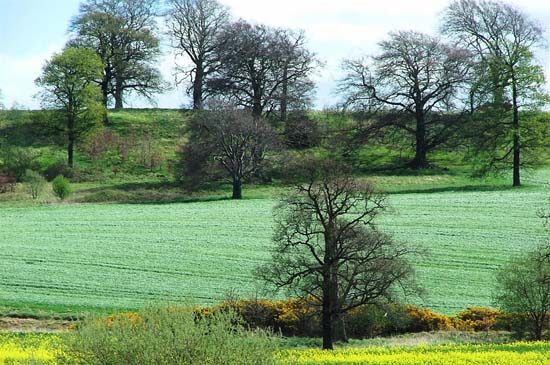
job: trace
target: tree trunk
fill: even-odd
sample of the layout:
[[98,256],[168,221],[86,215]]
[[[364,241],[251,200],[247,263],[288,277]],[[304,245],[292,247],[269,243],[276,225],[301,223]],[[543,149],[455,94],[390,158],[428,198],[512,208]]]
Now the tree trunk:
[[288,81],[287,77],[288,71],[287,67],[285,67],[283,73],[282,94],[280,104],[281,102],[280,109],[280,120],[284,122],[285,121],[287,120],[288,98]]
[[197,65],[197,68],[194,81],[193,82],[193,110],[203,110],[203,83],[204,75],[203,71],[202,66]]
[[67,148],[68,163],[68,167],[69,167],[72,169],[74,166],[74,139],[73,137],[69,137],[69,140]]
[[233,180],[233,186],[232,199],[242,199],[242,181],[240,178],[234,177]]
[[416,112],[416,130],[415,135],[416,141],[415,152],[415,156],[411,162],[410,160],[409,166],[415,169],[424,168],[428,167],[428,163],[427,156],[428,149],[426,139],[426,133],[425,116],[423,112]]
[[520,154],[521,150],[520,143],[519,117],[519,112],[517,102],[517,86],[515,80],[512,83],[512,91],[513,95],[512,99],[513,105],[513,162],[513,186],[518,188],[521,184],[520,173]]
[[115,109],[123,109],[123,84],[122,80],[118,79],[116,79],[115,91],[114,93],[115,105]]
[[[105,76],[104,81],[103,79],[101,83],[102,97],[102,103],[105,108],[107,111],[109,92],[109,84],[107,79]],[[108,117],[108,113],[106,112],[103,117],[103,124],[105,125],[109,125],[110,123]]]
[[[75,123],[76,125],[75,115],[71,109],[68,116],[67,125],[68,134],[67,135],[68,139],[67,152],[67,163],[68,167],[72,169],[74,166],[74,154],[75,132]],[[72,104],[72,98],[70,98],[69,103]]]
[[322,316],[323,350],[333,350],[333,337],[334,327],[333,329],[332,302],[330,284],[330,275],[324,275],[323,293]]

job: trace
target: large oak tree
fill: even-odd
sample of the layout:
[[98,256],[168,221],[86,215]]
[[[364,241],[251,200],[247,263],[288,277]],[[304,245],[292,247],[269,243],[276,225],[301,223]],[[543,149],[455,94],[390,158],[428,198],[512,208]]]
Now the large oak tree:
[[[442,118],[436,113],[451,109],[453,99],[466,80],[470,64],[468,52],[448,46],[436,37],[412,31],[391,32],[389,38],[379,43],[381,52],[370,60],[366,58],[344,61],[343,68],[346,74],[340,83],[340,88],[345,95],[345,106],[361,109],[395,111],[396,118],[387,118],[372,126],[372,130],[390,126],[403,130],[414,138],[415,154],[409,165],[414,168],[428,167],[427,154],[447,140],[456,126],[457,118]],[[406,117],[401,117],[404,112]]]
[[69,45],[94,49],[104,63],[103,77],[100,82],[103,95],[103,102],[106,107],[112,97],[115,108],[123,108],[125,95],[131,92],[135,92],[142,96],[151,99],[153,94],[162,90],[163,86],[160,73],[154,66],[160,53],[159,40],[156,32],[157,0],[87,0],[81,4],[79,14],[72,20],[70,28],[74,35]]

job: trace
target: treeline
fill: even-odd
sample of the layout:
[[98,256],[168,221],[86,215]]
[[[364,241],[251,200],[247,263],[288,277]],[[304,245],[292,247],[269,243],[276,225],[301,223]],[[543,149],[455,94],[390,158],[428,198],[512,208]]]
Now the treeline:
[[[79,12],[70,22],[70,38],[64,50],[47,62],[37,83],[42,89],[42,106],[52,112],[51,122],[66,141],[68,167],[74,166],[74,148],[101,123],[109,125],[106,107],[122,108],[126,97],[132,92],[150,98],[169,87],[157,68],[162,41],[167,42],[179,57],[175,69],[179,83],[185,85],[196,110],[213,110],[217,112],[199,116],[195,125],[201,133],[191,132],[190,145],[181,147],[182,152],[198,154],[183,159],[203,158],[202,163],[195,162],[179,171],[189,171],[191,166],[221,163],[238,191],[241,181],[260,169],[274,144],[249,144],[240,152],[249,157],[229,168],[226,159],[221,159],[213,144],[221,135],[249,141],[250,133],[265,132],[272,128],[276,119],[285,123],[284,130],[294,134],[293,145],[309,144],[299,139],[312,124],[302,123],[296,128],[289,128],[289,114],[310,109],[315,88],[312,75],[323,66],[318,56],[308,48],[306,35],[303,31],[250,23],[234,17],[227,7],[214,0],[171,0],[161,4],[158,0],[87,0],[82,2]],[[377,54],[342,61],[342,76],[338,84],[338,110],[353,110],[368,116],[352,133],[357,144],[396,139],[401,146],[412,147],[414,154],[407,165],[414,169],[430,167],[430,153],[442,148],[462,148],[482,173],[497,170],[512,171],[513,186],[521,185],[520,168],[539,164],[544,158],[542,152],[548,143],[548,118],[538,112],[548,101],[543,70],[534,56],[534,49],[544,43],[542,27],[517,8],[495,0],[454,0],[442,12],[438,35],[423,34],[413,30],[392,31],[380,44]],[[231,109],[243,111],[252,115],[235,125],[230,123],[225,130],[219,129],[221,114]],[[211,134],[207,128],[209,123],[219,125]]]

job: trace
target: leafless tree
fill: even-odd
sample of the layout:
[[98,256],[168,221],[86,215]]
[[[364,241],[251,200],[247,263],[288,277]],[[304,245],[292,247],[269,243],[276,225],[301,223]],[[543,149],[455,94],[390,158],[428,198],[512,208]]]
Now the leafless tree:
[[[453,98],[465,81],[469,70],[469,52],[447,46],[437,38],[413,31],[400,31],[390,34],[389,40],[382,41],[379,45],[382,52],[370,60],[365,58],[354,60],[344,60],[343,67],[347,75],[340,81],[340,90],[346,95],[345,106],[371,110],[379,108],[406,113],[410,117],[387,118],[381,123],[373,125],[373,129],[391,126],[399,128],[415,137],[415,157],[410,163],[410,167],[419,168],[428,166],[427,153],[446,141],[455,125],[456,119],[440,119],[436,112],[451,109]],[[410,123],[411,118],[415,123]]]
[[276,210],[276,220],[272,261],[258,269],[258,274],[262,279],[280,289],[287,288],[291,294],[304,298],[321,307],[323,340],[323,349],[333,349],[335,323],[343,314],[363,304],[370,304],[395,295],[396,286],[402,284],[404,288],[410,288],[412,269],[406,258],[412,251],[377,229],[375,219],[386,207],[386,200],[384,196],[375,192],[373,185],[338,173],[343,170],[335,164],[327,164],[316,170],[310,163],[311,173],[307,183],[297,186],[283,198]]
[[90,48],[95,50],[104,63],[104,74],[101,84],[105,107],[111,96],[114,100],[114,108],[123,108],[124,102],[124,93],[133,91],[151,100],[153,93],[163,91],[163,83],[159,72],[153,65],[160,53],[159,42],[156,32],[157,0],[87,0],[80,5],[79,15],[72,20],[70,29],[75,37],[68,43],[72,46]]
[[199,110],[203,108],[203,104],[208,95],[208,90],[206,86],[206,81],[209,76],[218,70],[220,64],[216,57],[216,48],[224,46],[218,42],[218,37],[222,29],[228,24],[230,17],[228,9],[216,0],[170,0],[170,7],[168,11],[166,20],[172,45],[179,56],[187,56],[194,66],[189,68],[179,67],[177,71],[190,79],[192,85],[188,90],[193,95],[193,109]]
[[[472,112],[475,108],[474,103],[475,98],[482,104],[489,104],[495,112],[491,120],[475,133],[496,142],[488,146],[481,140],[483,147],[493,147],[490,164],[494,164],[511,160],[513,172],[513,187],[521,184],[520,172],[522,147],[527,147],[534,134],[531,128],[523,128],[520,124],[520,110],[535,106],[541,101],[541,87],[544,83],[544,74],[541,67],[535,64],[532,48],[543,43],[543,29],[519,10],[502,2],[491,0],[455,0],[449,5],[444,14],[442,28],[444,32],[452,37],[461,46],[469,49],[477,56],[477,77],[471,88]],[[510,109],[512,113],[511,122],[507,116]]]
[[[217,75],[208,84],[217,92],[228,97],[235,103],[240,106],[251,109],[254,115],[258,117],[269,114],[280,108],[282,117],[286,119],[286,112],[291,100],[295,99],[304,100],[304,96],[311,90],[311,83],[308,78],[316,63],[315,56],[305,48],[305,40],[303,32],[294,32],[289,30],[274,28],[263,25],[253,25],[242,20],[227,26],[218,40],[225,46],[218,48],[218,59],[221,65]],[[299,91],[291,95],[292,90]]]
[[190,175],[198,173],[204,176],[202,169],[208,164],[215,164],[222,168],[229,177],[233,188],[232,199],[242,199],[242,185],[244,180],[250,177],[260,169],[266,160],[268,152],[277,146],[277,137],[265,120],[255,117],[246,111],[225,107],[218,107],[213,110],[205,111],[193,118],[188,128],[189,141],[181,150],[182,163],[179,165]]

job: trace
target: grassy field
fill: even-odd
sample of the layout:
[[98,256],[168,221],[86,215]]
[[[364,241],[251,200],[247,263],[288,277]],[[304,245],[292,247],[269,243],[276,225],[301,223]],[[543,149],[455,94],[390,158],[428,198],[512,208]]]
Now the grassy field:
[[[235,290],[242,296],[254,296],[261,286],[253,280],[252,269],[269,258],[273,206],[277,201],[253,189],[249,195],[257,198],[240,201],[219,200],[166,204],[113,204],[101,205],[61,204],[29,207],[5,204],[0,212],[0,313],[36,314],[42,311],[60,313],[135,308],[148,302],[181,301],[208,304],[222,300],[229,291]],[[419,280],[427,293],[424,299],[410,298],[413,302],[443,313],[455,313],[469,306],[492,306],[492,292],[495,270],[510,257],[543,241],[546,234],[535,211],[548,205],[548,190],[549,172],[545,170],[531,176],[529,185],[518,190],[489,182],[471,182],[467,184],[446,176],[410,177],[378,177],[379,184],[392,193],[389,197],[393,209],[385,214],[380,221],[381,228],[394,234],[397,239],[428,250],[428,255],[415,260]]]

